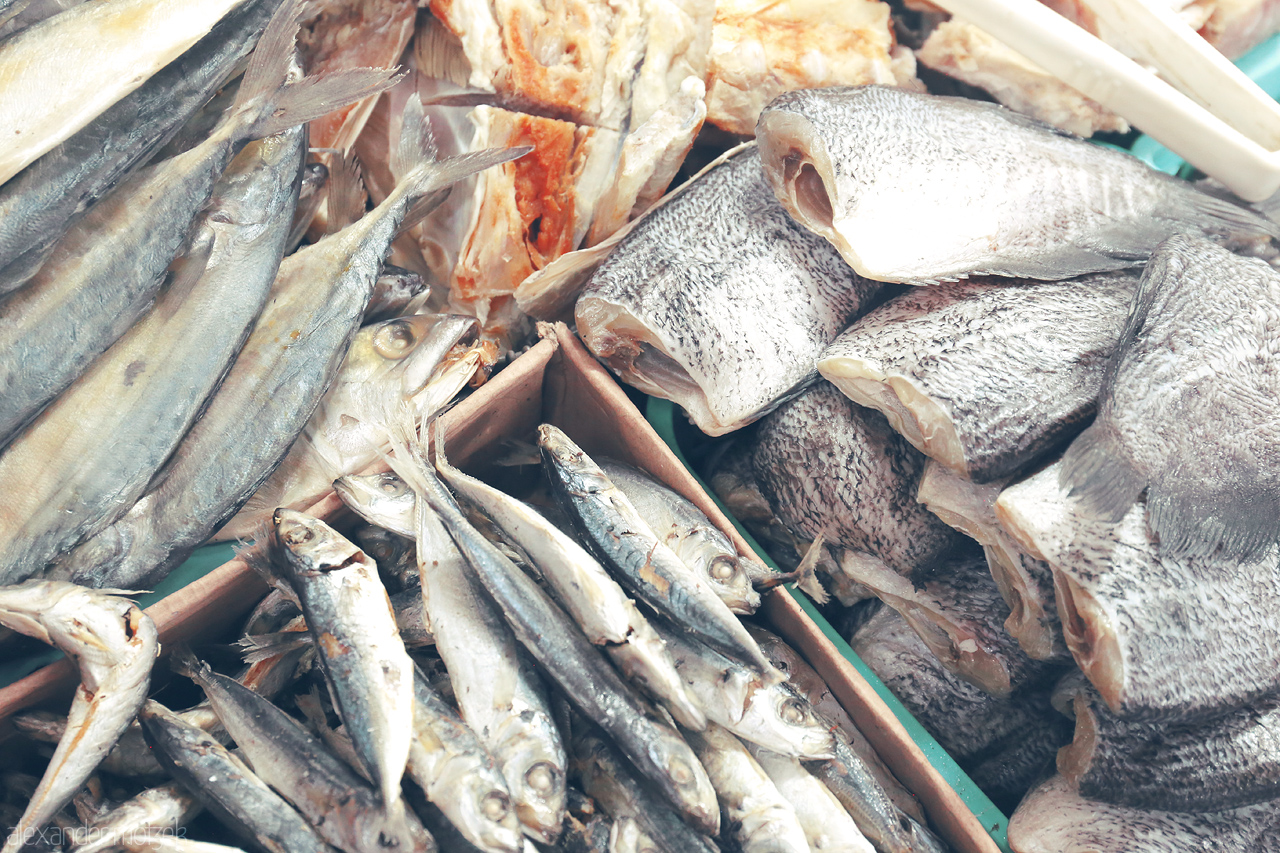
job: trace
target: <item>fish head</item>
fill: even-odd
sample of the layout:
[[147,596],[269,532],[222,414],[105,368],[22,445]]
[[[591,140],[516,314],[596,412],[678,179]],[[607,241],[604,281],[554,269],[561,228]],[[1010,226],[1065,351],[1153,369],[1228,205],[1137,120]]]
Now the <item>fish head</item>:
[[[788,684],[782,683],[769,691],[771,717],[775,723],[769,736],[777,738],[779,744],[786,744],[791,754],[807,758],[831,757],[835,746],[833,727],[820,718],[809,701]],[[768,748],[778,749],[777,744]]]
[[580,494],[597,494],[609,491],[615,488],[598,465],[559,428],[550,424],[543,424],[538,427],[538,443],[545,467],[571,491]]
[[700,830],[714,836],[719,833],[720,819],[720,810],[715,790],[703,766],[685,740],[675,730],[659,724],[654,724],[659,734],[651,749],[658,764],[665,770],[664,788],[669,788],[668,796],[675,795],[682,804],[684,813],[696,819]]
[[520,850],[522,843],[522,834],[516,808],[508,791],[492,782],[485,773],[475,773],[468,769],[442,788],[452,800],[449,811],[449,818],[455,822],[468,838],[487,850]]
[[395,531],[412,531],[416,499],[413,490],[393,472],[380,472],[366,475],[346,475],[334,481],[333,486],[335,491],[346,505],[372,524]]
[[559,835],[566,806],[566,776],[563,755],[548,748],[546,738],[522,737],[517,747],[506,752],[502,770],[509,787],[519,821],[538,840],[552,845]]
[[354,564],[368,563],[368,556],[322,521],[299,511],[279,507],[273,515],[273,530],[275,542],[288,556],[287,563],[298,573],[315,574],[346,568]]
[[708,560],[698,562],[704,568],[704,573],[717,595],[729,608],[734,614],[745,615],[754,614],[761,604],[761,596],[752,586],[753,573],[759,572],[756,562],[745,557],[720,553]]

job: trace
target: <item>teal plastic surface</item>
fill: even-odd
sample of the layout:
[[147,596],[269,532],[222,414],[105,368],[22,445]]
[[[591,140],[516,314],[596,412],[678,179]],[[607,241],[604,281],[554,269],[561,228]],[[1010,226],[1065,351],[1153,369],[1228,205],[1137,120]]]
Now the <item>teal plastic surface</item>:
[[[787,590],[836,648],[863,676],[898,719],[935,769],[962,799],[1005,853],[1011,853],[1006,836],[1008,819],[977,786],[859,657],[802,592],[789,585]],[[655,430],[690,473],[716,503],[747,542],[774,570],[778,569],[766,552],[743,527],[690,465],[676,435],[675,420],[678,409],[671,401],[650,397],[646,404],[646,417]]]
[[[1280,99],[1280,34],[1276,34],[1256,47],[1236,61],[1236,65],[1271,97]],[[1148,135],[1143,135],[1137,139],[1131,148],[1131,152],[1158,170],[1186,178],[1191,177],[1195,170],[1187,162]]]
[[[198,548],[190,558],[173,571],[152,590],[137,595],[135,599],[143,608],[148,607],[207,574],[214,569],[230,560],[233,555],[233,545],[228,542]],[[0,687],[6,686],[63,657],[63,653],[54,649],[18,660],[0,662]]]

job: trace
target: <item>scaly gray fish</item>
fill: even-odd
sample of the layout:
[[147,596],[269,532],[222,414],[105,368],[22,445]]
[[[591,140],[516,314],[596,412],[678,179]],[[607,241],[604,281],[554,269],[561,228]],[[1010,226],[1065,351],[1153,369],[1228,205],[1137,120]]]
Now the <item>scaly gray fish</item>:
[[188,790],[195,794],[220,821],[238,835],[272,853],[332,853],[332,849],[288,803],[274,792],[238,758],[202,729],[187,724],[158,702],[148,700],[138,715],[148,741],[158,753],[162,765]]
[[530,578],[467,522],[456,502],[428,467],[408,436],[403,436],[393,466],[418,494],[420,514],[428,507],[436,513],[513,630],[517,639],[582,712],[605,730],[642,775],[692,823],[714,834],[719,828],[719,814],[710,782],[692,751],[674,728],[648,718],[632,691],[564,611]]
[[1185,812],[1219,811],[1274,800],[1280,790],[1280,699],[1272,696],[1203,722],[1158,724],[1126,722],[1114,716],[1099,694],[1086,683],[1077,686],[1073,693],[1075,732],[1073,741],[1058,753],[1058,771],[1081,796],[1120,805]]
[[[110,524],[144,495],[150,482],[190,428],[237,354],[266,300],[279,267],[305,153],[306,128],[298,127],[247,145],[228,166],[191,233],[192,249],[153,307],[10,443],[0,460],[0,483],[29,478],[37,468],[41,473],[10,505],[0,536],[0,577],[26,578],[67,547]],[[48,579],[80,580],[78,574],[68,571],[45,574]]]
[[397,630],[394,611],[371,559],[325,523],[299,512],[281,508],[276,512],[270,545],[272,563],[297,595],[310,632],[315,639],[318,659],[361,764],[382,793],[384,805],[389,809],[400,798],[400,783],[408,759],[414,713],[413,666]]
[[23,847],[28,834],[39,829],[71,799],[128,726],[147,695],[152,667],[159,649],[155,622],[132,602],[109,591],[95,591],[62,582],[29,581],[19,585],[0,588],[0,625],[58,647],[77,663],[81,680],[72,701],[67,727],[38,786],[17,824],[13,828],[0,853],[15,853]]
[[434,840],[398,799],[392,807],[385,808],[377,791],[331,753],[297,721],[259,695],[227,677],[213,672],[206,664],[190,656],[181,657],[186,673],[205,691],[219,717],[254,773],[291,803],[328,843],[347,853],[435,853]]
[[767,417],[758,428],[752,444],[752,465],[756,481],[778,518],[794,532],[810,540],[821,534],[830,548],[841,550],[842,569],[862,563],[883,565],[904,576],[925,569],[961,542],[961,537],[916,502],[915,495],[925,458],[892,430],[882,415],[856,406],[824,381]]
[[1144,504],[1135,504],[1117,525],[1101,521],[1081,512],[1076,502],[1060,493],[1058,466],[1053,466],[1005,490],[995,504],[1002,525],[1024,548],[1053,567],[1058,607],[1066,641],[1077,663],[1117,715],[1132,721],[1174,720],[1213,716],[1263,697],[1280,688],[1280,625],[1272,615],[1280,611],[1280,552],[1273,546],[1252,563],[1222,556],[1203,558],[1163,554],[1146,525]]
[[1072,792],[1063,778],[1057,775],[1041,783],[1020,803],[1008,824],[1008,839],[1015,853],[1201,853],[1212,850],[1221,853],[1260,853],[1273,850],[1280,839],[1280,801],[1218,812],[1190,814],[1116,806],[1088,800]]
[[256,40],[280,0],[254,0],[234,9],[195,45],[62,144],[42,156],[0,188],[0,294],[18,288],[34,274],[77,215],[97,201],[179,131],[183,123],[213,96]]
[[1280,361],[1275,346],[1280,330],[1280,274],[1263,261],[1240,257],[1198,236],[1178,235],[1159,245],[1145,269],[1122,341],[1108,371],[1097,418],[1064,454],[1061,481],[1089,512],[1113,523],[1120,522],[1145,488],[1147,521],[1163,553],[1203,557],[1214,555],[1252,561],[1280,539],[1280,420],[1273,402],[1280,396]]
[[857,321],[821,354],[817,370],[857,404],[881,411],[897,431],[917,449],[978,484],[1013,475],[1044,454],[1069,440],[1093,414],[1109,359],[1119,341],[1138,277],[1129,273],[1107,273],[1064,282],[999,283],[977,281],[910,289]]
[[[0,324],[0,444],[7,443],[14,434],[142,316],[166,279],[166,270],[185,244],[193,219],[208,200],[217,180],[234,155],[251,139],[277,134],[347,102],[388,87],[389,72],[364,71],[297,80],[292,72],[294,38],[303,0],[287,0],[274,14],[256,48],[234,106],[210,137],[189,151],[137,173],[100,202],[60,239],[49,259],[25,286],[7,297],[2,307],[5,322]],[[117,1],[105,4],[90,3],[75,10],[125,5]],[[65,64],[65,53],[55,49],[59,64]],[[175,4],[152,3],[157,9]]]
[[983,547],[989,570],[1011,613],[1004,623],[1005,630],[1016,639],[1027,654],[1037,660],[1067,661],[1071,658],[1063,637],[1055,600],[1052,571],[1048,564],[1029,555],[1001,527],[995,513],[995,502],[1009,481],[1004,479],[977,485],[932,459],[926,466],[918,488],[917,499],[947,524],[978,541]]
[[808,853],[810,845],[793,807],[742,743],[724,728],[711,724],[703,732],[689,733],[689,739],[712,780],[735,839],[744,853]]
[[1003,107],[966,98],[936,96],[889,87],[872,85],[795,91],[778,96],[762,113],[756,128],[765,175],[785,209],[804,226],[828,239],[859,274],[875,280],[925,284],[982,274],[1053,280],[1141,265],[1161,241],[1178,232],[1202,232],[1224,238],[1280,236],[1280,227],[1248,209],[1197,191],[1191,184],[1158,172],[1126,153],[1094,145]]
[[815,379],[816,357],[870,302],[880,287],[852,273],[831,248],[790,220],[763,180],[758,153],[750,149],[727,159],[644,219],[613,249],[579,296],[575,310],[577,328],[588,348],[630,385],[681,405],[700,429],[714,436],[753,422]]
[[445,665],[459,709],[464,719],[499,762],[524,830],[545,843],[552,843],[559,832],[565,808],[566,758],[561,738],[553,720],[546,693],[537,676],[522,659],[514,636],[439,520],[424,503],[417,517],[417,547],[424,612],[436,639],[436,650]]
[[747,557],[739,556],[730,539],[711,523],[710,519],[689,500],[636,468],[606,459],[600,459],[600,468],[627,498],[650,527],[690,568],[704,576],[721,599],[734,614],[751,615],[760,606],[760,595],[752,585],[752,578],[772,574],[769,568]]
[[614,486],[595,463],[559,428],[545,423],[539,427],[539,444],[554,496],[573,520],[580,534],[615,577],[642,600],[684,630],[718,650],[756,669],[768,682],[781,680],[749,634],[702,575],[693,571],[670,550],[646,523],[624,494]]
[[437,448],[435,461],[438,472],[457,494],[480,510],[532,561],[565,609],[593,644],[601,647],[628,681],[664,705],[683,727],[700,731],[707,723],[702,708],[687,691],[661,638],[622,589],[584,548],[531,507],[449,465],[442,448]]
[[802,765],[798,759],[773,752],[753,744],[747,744],[748,750],[768,776],[779,792],[792,806],[811,850],[821,853],[874,853],[874,848],[858,828],[857,824],[826,785]]

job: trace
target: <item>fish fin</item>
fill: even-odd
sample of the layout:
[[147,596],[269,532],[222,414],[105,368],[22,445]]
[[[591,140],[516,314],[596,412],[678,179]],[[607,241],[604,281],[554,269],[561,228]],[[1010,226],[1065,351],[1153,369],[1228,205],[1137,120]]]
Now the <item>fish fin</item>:
[[411,95],[406,101],[402,115],[398,139],[391,153],[390,166],[393,174],[403,176],[424,163],[438,161],[438,149],[426,118],[422,102],[416,95]]
[[177,675],[188,678],[199,683],[207,677],[212,671],[208,664],[201,660],[186,643],[179,643],[173,647],[170,656],[170,669]]
[[784,573],[771,572],[752,584],[755,591],[762,592],[789,583],[794,583],[813,600],[815,604],[822,605],[829,601],[829,595],[821,584],[816,575],[816,568],[824,556],[825,536],[820,533],[810,545],[797,567],[792,571]]
[[248,65],[235,101],[234,111],[252,110],[254,135],[260,137],[270,136],[324,115],[340,107],[390,88],[403,75],[393,70],[371,69],[351,69],[291,80],[299,22],[309,6],[307,0],[286,0],[273,15],[261,37]]
[[1280,496],[1273,490],[1261,490],[1247,483],[1230,482],[1208,489],[1202,478],[1182,475],[1178,469],[1163,473],[1150,484],[1146,504],[1147,527],[1158,537],[1160,553],[1202,558],[1214,555],[1250,563],[1276,541],[1280,530],[1276,524],[1280,514]]
[[246,636],[234,643],[240,650],[244,663],[253,664],[270,659],[294,650],[305,648],[313,644],[313,640],[309,631],[282,631],[272,633]]
[[1117,523],[1122,519],[1147,485],[1146,477],[1127,459],[1118,436],[1106,421],[1098,419],[1079,435],[1064,452],[1059,479],[1060,486],[1070,497],[1078,499],[1083,507],[1089,514],[1111,523]]
[[326,232],[332,234],[361,219],[366,211],[367,192],[361,176],[360,164],[353,155],[345,155],[335,159],[327,185],[327,217]]
[[432,213],[446,201],[452,192],[452,187],[446,187],[425,197],[417,202],[408,210],[397,231],[397,236],[411,229]]
[[1189,210],[1184,216],[1187,221],[1199,224],[1207,221],[1217,223],[1228,238],[1261,233],[1280,239],[1280,225],[1258,212],[1229,200],[1214,196],[1186,185],[1183,200]]
[[276,570],[272,561],[272,549],[274,538],[274,528],[269,520],[263,520],[256,527],[251,541],[240,540],[234,548],[234,556],[243,562],[271,586],[279,590],[291,600],[297,603],[296,596],[291,587]]

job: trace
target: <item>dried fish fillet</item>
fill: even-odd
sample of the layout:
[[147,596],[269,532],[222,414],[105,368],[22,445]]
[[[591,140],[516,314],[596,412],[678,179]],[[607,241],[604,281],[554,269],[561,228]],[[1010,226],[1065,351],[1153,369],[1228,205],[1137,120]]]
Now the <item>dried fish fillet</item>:
[[982,274],[1053,280],[1140,265],[1164,238],[1188,230],[1224,239],[1280,236],[1280,227],[1246,209],[1208,195],[1123,153],[1089,144],[998,105],[873,85],[798,91],[780,96],[763,111],[757,130],[766,176],[786,210],[806,227],[830,240],[854,269],[870,279],[924,284]]
[[1177,720],[1213,716],[1280,689],[1280,628],[1273,615],[1280,610],[1280,555],[1274,547],[1250,564],[1227,558],[1174,557],[1161,553],[1146,526],[1144,504],[1136,504],[1115,526],[1081,513],[1076,503],[1060,494],[1056,464],[1001,494],[995,509],[1003,527],[1032,555],[1049,563],[1054,570],[1057,601],[1066,641],[1081,668],[1117,715],[1132,721]]
[[814,359],[871,300],[879,288],[851,273],[830,248],[797,226],[773,199],[761,176],[759,156],[747,149],[711,169],[641,221],[617,245],[593,275],[575,305],[577,328],[587,346],[625,381],[651,394],[676,401],[705,433],[717,435],[737,429],[762,416],[814,379]]
[[857,321],[824,352],[818,362],[819,372],[858,404],[879,410],[915,448],[978,483],[1012,475],[1073,435],[1093,413],[1108,361],[1119,342],[1138,278],[1128,273],[1108,273],[1065,282],[1008,284],[991,282],[968,282],[910,289]]

